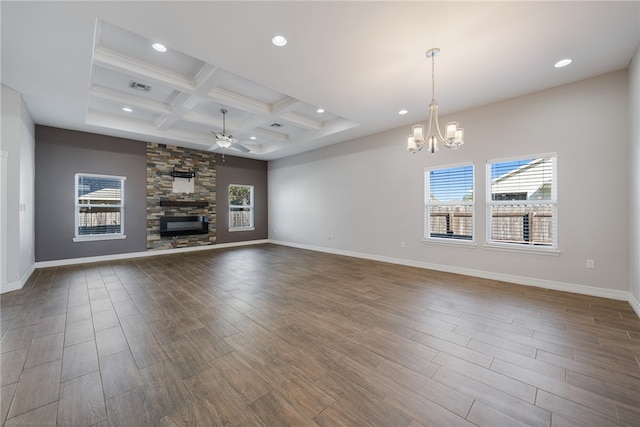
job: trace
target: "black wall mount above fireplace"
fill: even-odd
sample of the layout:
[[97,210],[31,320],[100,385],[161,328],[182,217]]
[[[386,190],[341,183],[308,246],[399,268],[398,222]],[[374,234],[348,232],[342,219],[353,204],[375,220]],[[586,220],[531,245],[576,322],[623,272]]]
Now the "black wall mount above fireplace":
[[209,231],[209,224],[207,216],[165,216],[160,218],[160,236],[179,236],[199,234],[207,234]]

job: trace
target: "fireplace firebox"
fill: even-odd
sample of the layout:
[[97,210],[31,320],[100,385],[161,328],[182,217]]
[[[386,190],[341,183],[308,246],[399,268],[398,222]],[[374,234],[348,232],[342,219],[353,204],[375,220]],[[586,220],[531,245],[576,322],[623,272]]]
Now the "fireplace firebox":
[[207,234],[209,231],[209,225],[207,216],[165,216],[160,218],[160,236],[179,236],[199,234]]

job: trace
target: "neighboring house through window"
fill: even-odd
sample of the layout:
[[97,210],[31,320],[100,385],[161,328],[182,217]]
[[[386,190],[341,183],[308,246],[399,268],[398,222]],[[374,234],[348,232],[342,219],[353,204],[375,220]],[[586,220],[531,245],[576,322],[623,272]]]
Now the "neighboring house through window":
[[436,239],[463,240],[474,241],[474,166],[469,164],[465,165],[441,168],[429,168],[425,170],[425,240]]
[[241,185],[231,184],[228,189],[229,207],[229,231],[235,231],[254,230],[254,187],[251,185]]
[[124,231],[124,189],[125,177],[117,176],[75,173],[75,234],[74,241],[102,240],[104,239],[125,238]]
[[487,244],[509,246],[507,245],[543,249],[557,249],[557,209],[556,154],[548,154],[521,158],[487,162]]

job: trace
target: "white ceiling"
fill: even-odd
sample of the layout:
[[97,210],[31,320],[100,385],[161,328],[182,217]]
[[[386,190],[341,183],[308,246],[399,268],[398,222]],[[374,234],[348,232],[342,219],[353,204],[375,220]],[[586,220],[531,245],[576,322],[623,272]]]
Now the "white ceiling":
[[[640,1],[614,2],[273,2],[151,1],[129,2],[16,2],[0,1],[1,27],[1,83],[21,92],[34,121],[38,124],[208,150],[214,143],[212,132],[222,131],[220,108],[228,108],[227,129],[252,152],[231,154],[270,160],[394,128],[424,122],[431,95],[431,64],[424,53],[435,46],[442,50],[436,61],[436,92],[441,114],[448,114],[626,68],[640,40]],[[271,45],[271,38],[278,33],[287,37],[289,43],[281,48]],[[153,41],[162,42],[170,49],[163,55],[148,46]],[[567,56],[574,60],[567,68],[555,69],[552,64]],[[130,81],[152,86],[149,92],[128,88]],[[132,114],[121,111],[123,105],[133,108]],[[322,115],[316,112],[318,106],[327,110]],[[256,141],[243,140],[255,135]],[[402,108],[410,113],[398,115]]]

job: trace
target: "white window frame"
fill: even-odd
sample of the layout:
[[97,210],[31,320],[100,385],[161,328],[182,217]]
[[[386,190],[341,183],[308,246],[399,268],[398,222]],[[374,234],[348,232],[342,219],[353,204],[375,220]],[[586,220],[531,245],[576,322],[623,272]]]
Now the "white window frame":
[[[232,232],[243,231],[248,231],[255,230],[254,221],[255,214],[254,197],[255,186],[247,184],[229,184],[227,189],[228,207],[228,217],[229,215],[228,224],[228,231]],[[250,196],[249,205],[244,205],[240,206],[236,205],[231,205],[229,196],[229,192],[232,187],[246,187],[250,189]],[[240,226],[240,227],[232,225],[232,210],[239,208],[245,209],[249,208],[250,216],[250,226]]]
[[[126,239],[125,228],[125,185],[126,177],[122,176],[107,175],[86,173],[75,173],[74,178],[74,235],[73,242],[81,242],[107,240],[122,239]],[[78,233],[79,227],[79,215],[80,209],[87,207],[107,207],[120,209],[120,233],[114,233],[81,235]],[[98,203],[82,204],[78,204],[79,184],[80,177],[95,178],[101,178],[113,180],[121,180],[121,196],[119,204],[102,204]]]
[[[447,165],[429,167],[424,169],[424,231],[423,242],[450,245],[476,246],[475,239],[475,222],[476,218],[475,207],[475,167],[474,163],[463,163],[459,164]],[[457,169],[457,168],[471,167],[472,175],[471,183],[473,199],[469,201],[455,200],[457,201],[432,201],[431,198],[430,172],[436,170]],[[456,237],[432,237],[431,234],[430,208],[436,206],[471,206],[471,239],[467,239]]]
[[[551,153],[546,153],[506,158],[487,160],[486,165],[486,242],[484,246],[488,249],[509,251],[514,252],[522,252],[555,255],[560,255],[558,244],[558,199],[557,195],[558,187],[557,165],[558,159],[557,153]],[[492,164],[520,161],[530,159],[548,158],[551,158],[552,164],[551,199],[537,200],[492,200],[492,175],[491,168]],[[513,242],[496,241],[492,239],[492,208],[495,206],[512,206],[514,205],[551,205],[552,211],[552,233],[550,245],[541,245]]]

